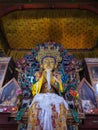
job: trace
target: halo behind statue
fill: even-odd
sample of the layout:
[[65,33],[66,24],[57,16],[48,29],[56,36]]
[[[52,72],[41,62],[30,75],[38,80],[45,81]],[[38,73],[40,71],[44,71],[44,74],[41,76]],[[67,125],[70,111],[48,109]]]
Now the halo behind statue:
[[[77,69],[80,68],[80,63],[69,51],[65,50],[62,46],[62,44],[60,44],[53,42],[46,42],[48,43],[43,43],[37,44],[35,48],[33,49],[21,59],[20,58],[17,62],[17,67],[20,71],[21,73],[23,70],[23,74],[22,72],[21,75],[19,79],[19,84],[23,90],[23,91],[25,90],[29,92],[31,90],[29,89],[34,82],[36,82],[35,79],[36,81],[34,74],[37,72],[35,71],[40,71],[41,68],[40,68],[44,58],[47,57],[52,57],[54,58],[56,62],[55,65],[57,68],[56,70],[60,73],[62,77],[62,81],[63,85],[66,90],[66,91],[70,89],[69,87],[71,87],[76,88],[78,83],[77,74]],[[24,61],[26,62],[23,62]]]

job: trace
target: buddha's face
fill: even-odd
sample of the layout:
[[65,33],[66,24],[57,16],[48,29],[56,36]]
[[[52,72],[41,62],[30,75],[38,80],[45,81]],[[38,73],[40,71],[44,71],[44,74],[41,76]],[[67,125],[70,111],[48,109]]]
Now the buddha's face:
[[48,69],[53,70],[55,66],[56,62],[55,64],[55,59],[51,57],[47,57],[43,59],[43,63],[42,63],[43,65],[43,69],[46,69],[44,70]]

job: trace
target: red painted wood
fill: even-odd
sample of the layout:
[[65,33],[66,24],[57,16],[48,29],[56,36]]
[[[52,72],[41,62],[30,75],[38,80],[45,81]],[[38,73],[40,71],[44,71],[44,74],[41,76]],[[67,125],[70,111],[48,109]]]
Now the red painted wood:
[[78,3],[55,3],[51,4],[51,3],[49,4],[45,3],[47,4],[43,3],[28,4],[21,4],[11,5],[6,7],[2,7],[2,9],[0,11],[0,17],[1,17],[7,14],[16,10],[20,10],[31,9],[75,9],[88,10],[93,12],[97,14],[98,14],[98,3],[94,2],[90,3],[80,3],[82,4]]
[[10,115],[12,114],[8,113],[0,113],[0,130],[17,130],[18,128],[18,124],[16,120],[14,119],[16,118],[11,118]]

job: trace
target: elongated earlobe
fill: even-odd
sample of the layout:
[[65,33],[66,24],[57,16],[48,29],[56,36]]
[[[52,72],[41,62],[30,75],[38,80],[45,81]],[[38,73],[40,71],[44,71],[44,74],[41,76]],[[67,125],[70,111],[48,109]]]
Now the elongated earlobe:
[[56,69],[58,64],[56,63],[54,67]]
[[40,68],[43,69],[43,64],[42,65],[41,63]]

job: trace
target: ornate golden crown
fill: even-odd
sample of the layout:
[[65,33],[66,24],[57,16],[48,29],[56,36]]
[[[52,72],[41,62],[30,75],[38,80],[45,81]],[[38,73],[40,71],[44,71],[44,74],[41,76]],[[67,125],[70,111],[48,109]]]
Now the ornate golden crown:
[[54,46],[57,44],[53,42],[47,42],[49,43],[44,43],[44,46],[40,45],[40,49],[39,49],[37,57],[36,57],[39,62],[41,63],[44,58],[47,57],[51,57],[55,58],[55,59],[57,63],[60,62],[61,62],[62,58],[60,57],[59,46]]

